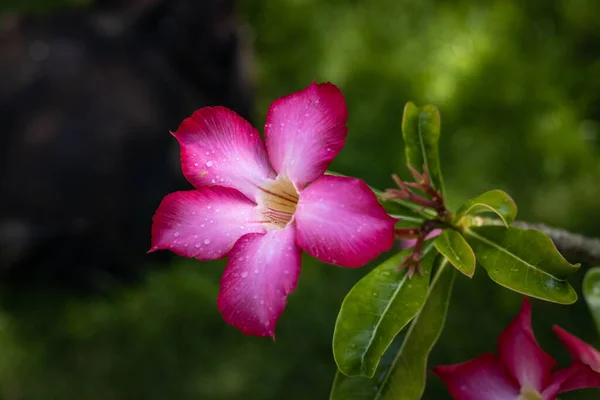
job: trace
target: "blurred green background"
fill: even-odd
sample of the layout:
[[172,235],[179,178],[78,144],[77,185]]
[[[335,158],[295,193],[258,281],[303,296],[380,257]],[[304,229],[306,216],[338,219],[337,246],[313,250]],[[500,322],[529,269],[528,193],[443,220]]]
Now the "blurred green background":
[[[255,52],[257,86],[255,124],[261,127],[269,104],[278,97],[307,86],[313,79],[336,83],[346,96],[349,112],[347,145],[331,166],[334,171],[359,177],[378,188],[391,187],[390,173],[405,175],[400,127],[402,107],[407,100],[438,105],[442,116],[441,158],[449,204],[453,207],[481,192],[496,188],[508,191],[519,204],[519,219],[546,223],[595,237],[600,236],[600,3],[596,0],[409,1],[304,0],[248,1],[238,2],[239,13]],[[3,399],[131,399],[298,400],[327,398],[335,371],[331,348],[331,338],[338,309],[347,290],[374,265],[353,271],[327,266],[305,256],[299,285],[278,325],[276,342],[245,336],[223,322],[215,304],[223,262],[207,263],[181,259],[164,269],[152,269],[141,282],[88,298],[75,298],[58,291],[37,288],[4,295],[0,317],[0,394]],[[460,362],[495,348],[497,335],[519,310],[521,297],[491,283],[481,268],[472,281],[460,275],[457,281],[445,331],[431,358],[431,365]],[[539,342],[564,365],[569,359],[550,329],[556,323],[600,348],[600,340],[583,300],[571,307],[534,302],[534,328]],[[431,374],[425,399],[449,399],[441,383]],[[600,391],[592,390],[561,396],[565,399],[598,399]],[[37,1],[33,9],[48,11],[57,2]],[[571,283],[580,287],[581,273]]]

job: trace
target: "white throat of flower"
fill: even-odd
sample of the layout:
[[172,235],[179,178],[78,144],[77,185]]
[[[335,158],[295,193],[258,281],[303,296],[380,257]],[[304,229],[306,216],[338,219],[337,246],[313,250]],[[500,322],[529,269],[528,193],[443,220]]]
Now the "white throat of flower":
[[298,203],[299,197],[297,190],[291,182],[285,177],[280,176],[273,180],[266,181],[259,187],[261,194],[258,201],[261,211],[267,222],[279,228],[287,226],[292,220]]
[[528,386],[521,388],[519,399],[520,400],[542,400],[542,396],[534,389]]

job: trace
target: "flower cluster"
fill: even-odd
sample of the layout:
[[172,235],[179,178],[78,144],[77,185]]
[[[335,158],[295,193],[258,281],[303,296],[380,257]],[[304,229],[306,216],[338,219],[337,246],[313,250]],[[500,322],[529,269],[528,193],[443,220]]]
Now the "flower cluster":
[[362,266],[393,246],[395,220],[388,215],[364,182],[354,178],[325,175],[326,168],[345,145],[347,113],[345,101],[339,89],[330,83],[320,84],[313,83],[308,88],[276,100],[269,108],[265,129],[266,147],[259,134],[248,122],[231,110],[221,107],[202,108],[183,121],[174,135],[181,147],[181,162],[184,175],[196,190],[178,192],[166,195],[153,218],[151,251],[167,248],[179,255],[204,260],[229,258],[222,278],[217,304],[225,320],[246,334],[260,336],[274,336],[274,327],[286,304],[287,295],[294,291],[300,271],[301,249],[324,262],[350,268]]
[[568,367],[552,371],[556,364],[554,358],[542,350],[535,339],[531,324],[531,306],[528,300],[524,299],[520,313],[501,334],[498,341],[498,356],[487,353],[469,361],[454,365],[436,367],[434,371],[446,385],[453,398],[457,400],[554,400],[557,394],[583,388],[600,387],[600,352],[591,346],[557,326],[552,327],[570,354],[574,362]]

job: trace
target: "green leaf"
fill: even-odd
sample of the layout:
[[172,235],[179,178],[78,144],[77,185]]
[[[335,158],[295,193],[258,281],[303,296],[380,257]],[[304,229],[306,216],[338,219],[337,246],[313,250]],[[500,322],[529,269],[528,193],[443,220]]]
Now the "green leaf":
[[600,332],[600,267],[595,267],[588,270],[583,280],[583,295],[591,312],[597,327],[599,334]]
[[578,270],[580,264],[574,265],[569,264],[558,251],[549,237],[537,230],[528,230],[512,227],[506,228],[502,226],[472,227],[465,231],[465,237],[473,249],[478,261],[487,271],[490,278],[502,286],[526,295],[548,301],[563,304],[573,304],[577,299],[577,294],[565,278]]
[[443,258],[430,287],[425,305],[413,321],[398,352],[391,347],[390,352],[385,355],[373,379],[353,376],[349,377],[338,372],[333,384],[330,400],[417,400],[421,398],[425,387],[428,356],[439,337],[443,328],[445,321],[455,274],[455,270],[447,265],[447,260]]
[[517,214],[517,206],[513,199],[506,193],[500,190],[493,190],[484,193],[469,201],[459,208],[455,216],[456,225],[460,225],[463,218],[468,215],[472,215],[484,212],[492,212],[498,215],[507,227],[514,220]]
[[425,249],[425,256],[422,260],[424,275],[417,274],[410,280],[407,275],[407,269],[397,270],[403,260],[412,250],[406,250],[392,257],[376,268],[363,278],[353,287],[344,300],[337,319],[333,339],[334,357],[340,371],[347,375],[360,375],[372,377],[382,356],[400,330],[410,322],[423,306],[429,284],[431,268],[435,254],[431,243]]
[[444,229],[434,242],[435,246],[440,253],[445,256],[454,267],[467,276],[471,278],[474,274],[476,262],[474,252],[461,234],[457,231],[453,229]]
[[440,135],[440,115],[438,110],[434,105],[429,105],[419,108],[413,102],[408,102],[405,106],[403,115],[402,126],[402,131],[405,144],[405,153],[408,164],[417,170],[422,172],[425,165],[433,187],[443,194],[443,183],[440,164],[438,144]]

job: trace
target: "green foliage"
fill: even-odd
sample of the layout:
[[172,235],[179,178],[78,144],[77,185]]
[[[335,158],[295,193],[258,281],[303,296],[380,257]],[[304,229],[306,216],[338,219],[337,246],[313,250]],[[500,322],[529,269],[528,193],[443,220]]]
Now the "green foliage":
[[583,294],[587,304],[591,312],[599,333],[600,333],[600,267],[596,267],[587,271],[587,272],[583,281]]
[[409,102],[405,105],[402,122],[402,133],[405,144],[404,149],[408,165],[421,172],[427,172],[435,189],[443,193],[443,181],[441,171],[438,146],[440,135],[440,115],[438,109],[432,105],[427,105],[421,108],[417,107],[414,103]]
[[382,356],[396,335],[420,310],[423,305],[429,285],[430,274],[435,253],[430,245],[422,262],[424,274],[409,279],[406,268],[399,270],[399,266],[410,251],[404,251],[392,257],[373,270],[356,284],[344,299],[338,316],[333,338],[334,356],[339,369],[346,375],[363,375],[372,377]]
[[461,233],[453,229],[444,229],[434,242],[436,248],[442,255],[446,257],[451,264],[461,272],[467,276],[472,277],[475,271],[476,259],[473,251]]
[[503,286],[526,295],[553,302],[564,304],[573,304],[577,299],[577,293],[566,280],[568,276],[576,272],[580,265],[570,265],[556,249],[550,238],[541,232],[534,230],[527,230],[513,227],[491,226],[471,227],[465,232],[467,240],[474,250],[477,260],[486,270],[491,279]]
[[465,217],[482,213],[493,213],[501,219],[505,226],[508,226],[516,218],[517,212],[517,206],[513,199],[506,193],[500,190],[491,190],[480,195],[475,198],[468,201],[459,208],[455,215],[455,224],[459,226],[463,224]]
[[392,351],[395,356],[390,363],[386,356],[386,362],[381,363],[373,379],[358,377],[347,377],[338,372],[335,379],[331,394],[330,400],[416,400],[420,399],[425,389],[428,356],[443,330],[456,271],[447,264],[447,259],[442,259],[430,287],[426,301],[422,309],[413,321],[398,352]]
[[[444,260],[442,266],[436,274],[426,300],[421,294],[427,286],[422,284],[418,293],[412,293],[408,273],[399,278],[388,273],[390,259],[354,286],[345,300],[337,320],[333,346],[335,359],[340,373],[350,376],[361,375],[372,378],[383,355],[397,334],[425,302],[424,308],[411,326],[395,359],[384,373],[385,379],[369,384],[378,387],[374,398],[402,398],[407,400],[420,398],[425,388],[425,371],[428,356],[442,329],[449,300],[449,291],[443,306],[437,304],[435,287],[435,282],[444,282],[445,266],[449,263],[470,278],[475,274],[476,258],[495,282],[519,293],[562,304],[573,304],[577,299],[577,294],[565,279],[578,270],[579,265],[571,265],[559,253],[549,237],[538,231],[520,229],[509,226],[517,215],[517,206],[509,195],[499,190],[489,191],[465,203],[454,216],[439,202],[432,201],[439,195],[434,189],[441,189],[442,185],[438,150],[439,132],[439,112],[432,105],[420,109],[410,102],[405,105],[401,129],[405,140],[405,152],[410,169],[423,162],[425,171],[431,171],[431,188],[427,180],[415,175],[415,180],[423,180],[415,187],[432,197],[431,203],[408,190],[409,183],[398,183],[403,188],[399,196],[435,210],[439,215],[431,216],[426,223],[418,224],[405,234],[414,235],[418,231],[419,242],[436,226],[446,227],[434,241],[435,248]],[[351,395],[345,391],[355,386],[338,373],[331,394],[333,399]],[[442,324],[437,326],[426,319],[429,306],[439,312],[443,307]],[[396,264],[403,258],[410,260],[421,255],[416,249],[410,255],[401,253],[392,259]],[[417,278],[419,283],[429,278],[430,261],[437,253],[427,255],[425,277]],[[503,223],[499,227],[496,219],[474,217],[481,213],[494,213]],[[383,284],[390,288],[379,298],[374,299]],[[400,313],[402,303],[409,304],[404,313]],[[369,390],[358,390],[361,396]]]

